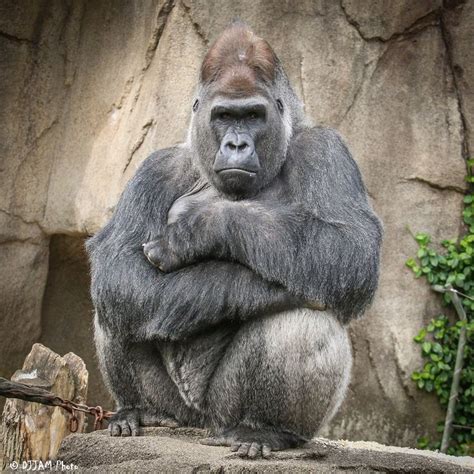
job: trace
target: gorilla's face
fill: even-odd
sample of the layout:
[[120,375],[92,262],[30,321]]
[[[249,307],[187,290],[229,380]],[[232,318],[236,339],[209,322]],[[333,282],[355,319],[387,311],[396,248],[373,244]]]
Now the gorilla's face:
[[279,172],[286,157],[288,134],[283,121],[284,112],[282,102],[263,92],[243,97],[234,97],[217,93],[208,98],[203,97],[194,104],[195,115],[193,119],[193,145],[199,165],[213,185],[223,193],[235,199],[251,197],[275,178]]

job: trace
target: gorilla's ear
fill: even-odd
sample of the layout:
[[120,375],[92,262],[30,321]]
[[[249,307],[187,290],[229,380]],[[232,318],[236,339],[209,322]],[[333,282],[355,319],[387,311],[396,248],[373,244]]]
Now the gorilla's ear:
[[195,99],[195,100],[192,107],[193,112],[196,112],[198,110],[199,104],[199,99]]

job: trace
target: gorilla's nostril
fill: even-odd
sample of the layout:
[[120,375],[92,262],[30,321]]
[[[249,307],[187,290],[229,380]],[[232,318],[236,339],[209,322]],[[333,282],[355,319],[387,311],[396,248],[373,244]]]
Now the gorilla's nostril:
[[239,151],[241,151],[245,150],[248,146],[248,144],[246,143],[244,143],[242,144],[237,147]]
[[229,149],[233,151],[236,150],[237,146],[232,143],[230,143],[227,145]]

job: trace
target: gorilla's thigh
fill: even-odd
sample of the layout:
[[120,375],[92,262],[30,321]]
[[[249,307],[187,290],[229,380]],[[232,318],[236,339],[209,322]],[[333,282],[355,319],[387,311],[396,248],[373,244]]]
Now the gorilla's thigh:
[[100,327],[96,319],[95,324],[95,339],[99,361],[105,381],[118,403],[120,408],[140,408],[140,420],[143,425],[150,425],[159,424],[158,420],[167,417],[173,418],[180,424],[201,425],[200,417],[195,411],[188,408],[180,396],[177,388],[171,379],[163,363],[161,355],[154,343],[132,343],[128,341],[122,341],[116,337],[111,337],[108,332]]
[[204,414],[206,410],[206,396],[209,384],[227,349],[235,336],[237,329],[230,324],[225,327],[218,327],[206,334],[181,342],[160,342],[158,346],[167,372],[174,383],[187,406]]
[[328,311],[297,310],[278,314],[248,323],[239,330],[216,369],[207,394],[208,408],[212,421],[213,428],[217,430],[241,424],[256,428],[266,425],[291,431],[306,437],[312,437],[323,424],[332,417],[342,400],[349,382],[352,359],[347,332]]

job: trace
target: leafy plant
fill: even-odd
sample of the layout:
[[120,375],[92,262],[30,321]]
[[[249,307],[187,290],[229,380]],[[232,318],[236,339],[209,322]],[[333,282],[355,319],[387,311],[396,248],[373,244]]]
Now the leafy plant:
[[[423,277],[432,285],[450,286],[462,293],[461,298],[467,317],[467,322],[452,322],[444,315],[440,315],[430,321],[427,327],[421,329],[419,333],[414,339],[421,347],[422,355],[426,362],[421,370],[412,372],[412,379],[420,389],[436,395],[441,405],[447,408],[453,375],[460,330],[466,324],[467,341],[464,351],[464,361],[454,419],[454,428],[450,441],[449,454],[460,455],[474,455],[474,449],[474,238],[474,194],[469,194],[464,197],[465,208],[462,216],[469,231],[459,241],[455,239],[445,240],[441,243],[442,251],[438,251],[431,246],[430,236],[425,233],[417,233],[415,238],[419,246],[416,258],[411,258],[405,263],[414,273],[416,278]],[[418,447],[425,449],[439,449],[441,441],[434,441],[425,436],[418,439]],[[444,293],[443,298],[445,306],[452,306],[452,297],[450,293]],[[439,421],[438,432],[443,433],[444,421]],[[474,183],[474,178],[469,176],[467,180]],[[473,160],[469,160],[470,167],[474,164]]]

